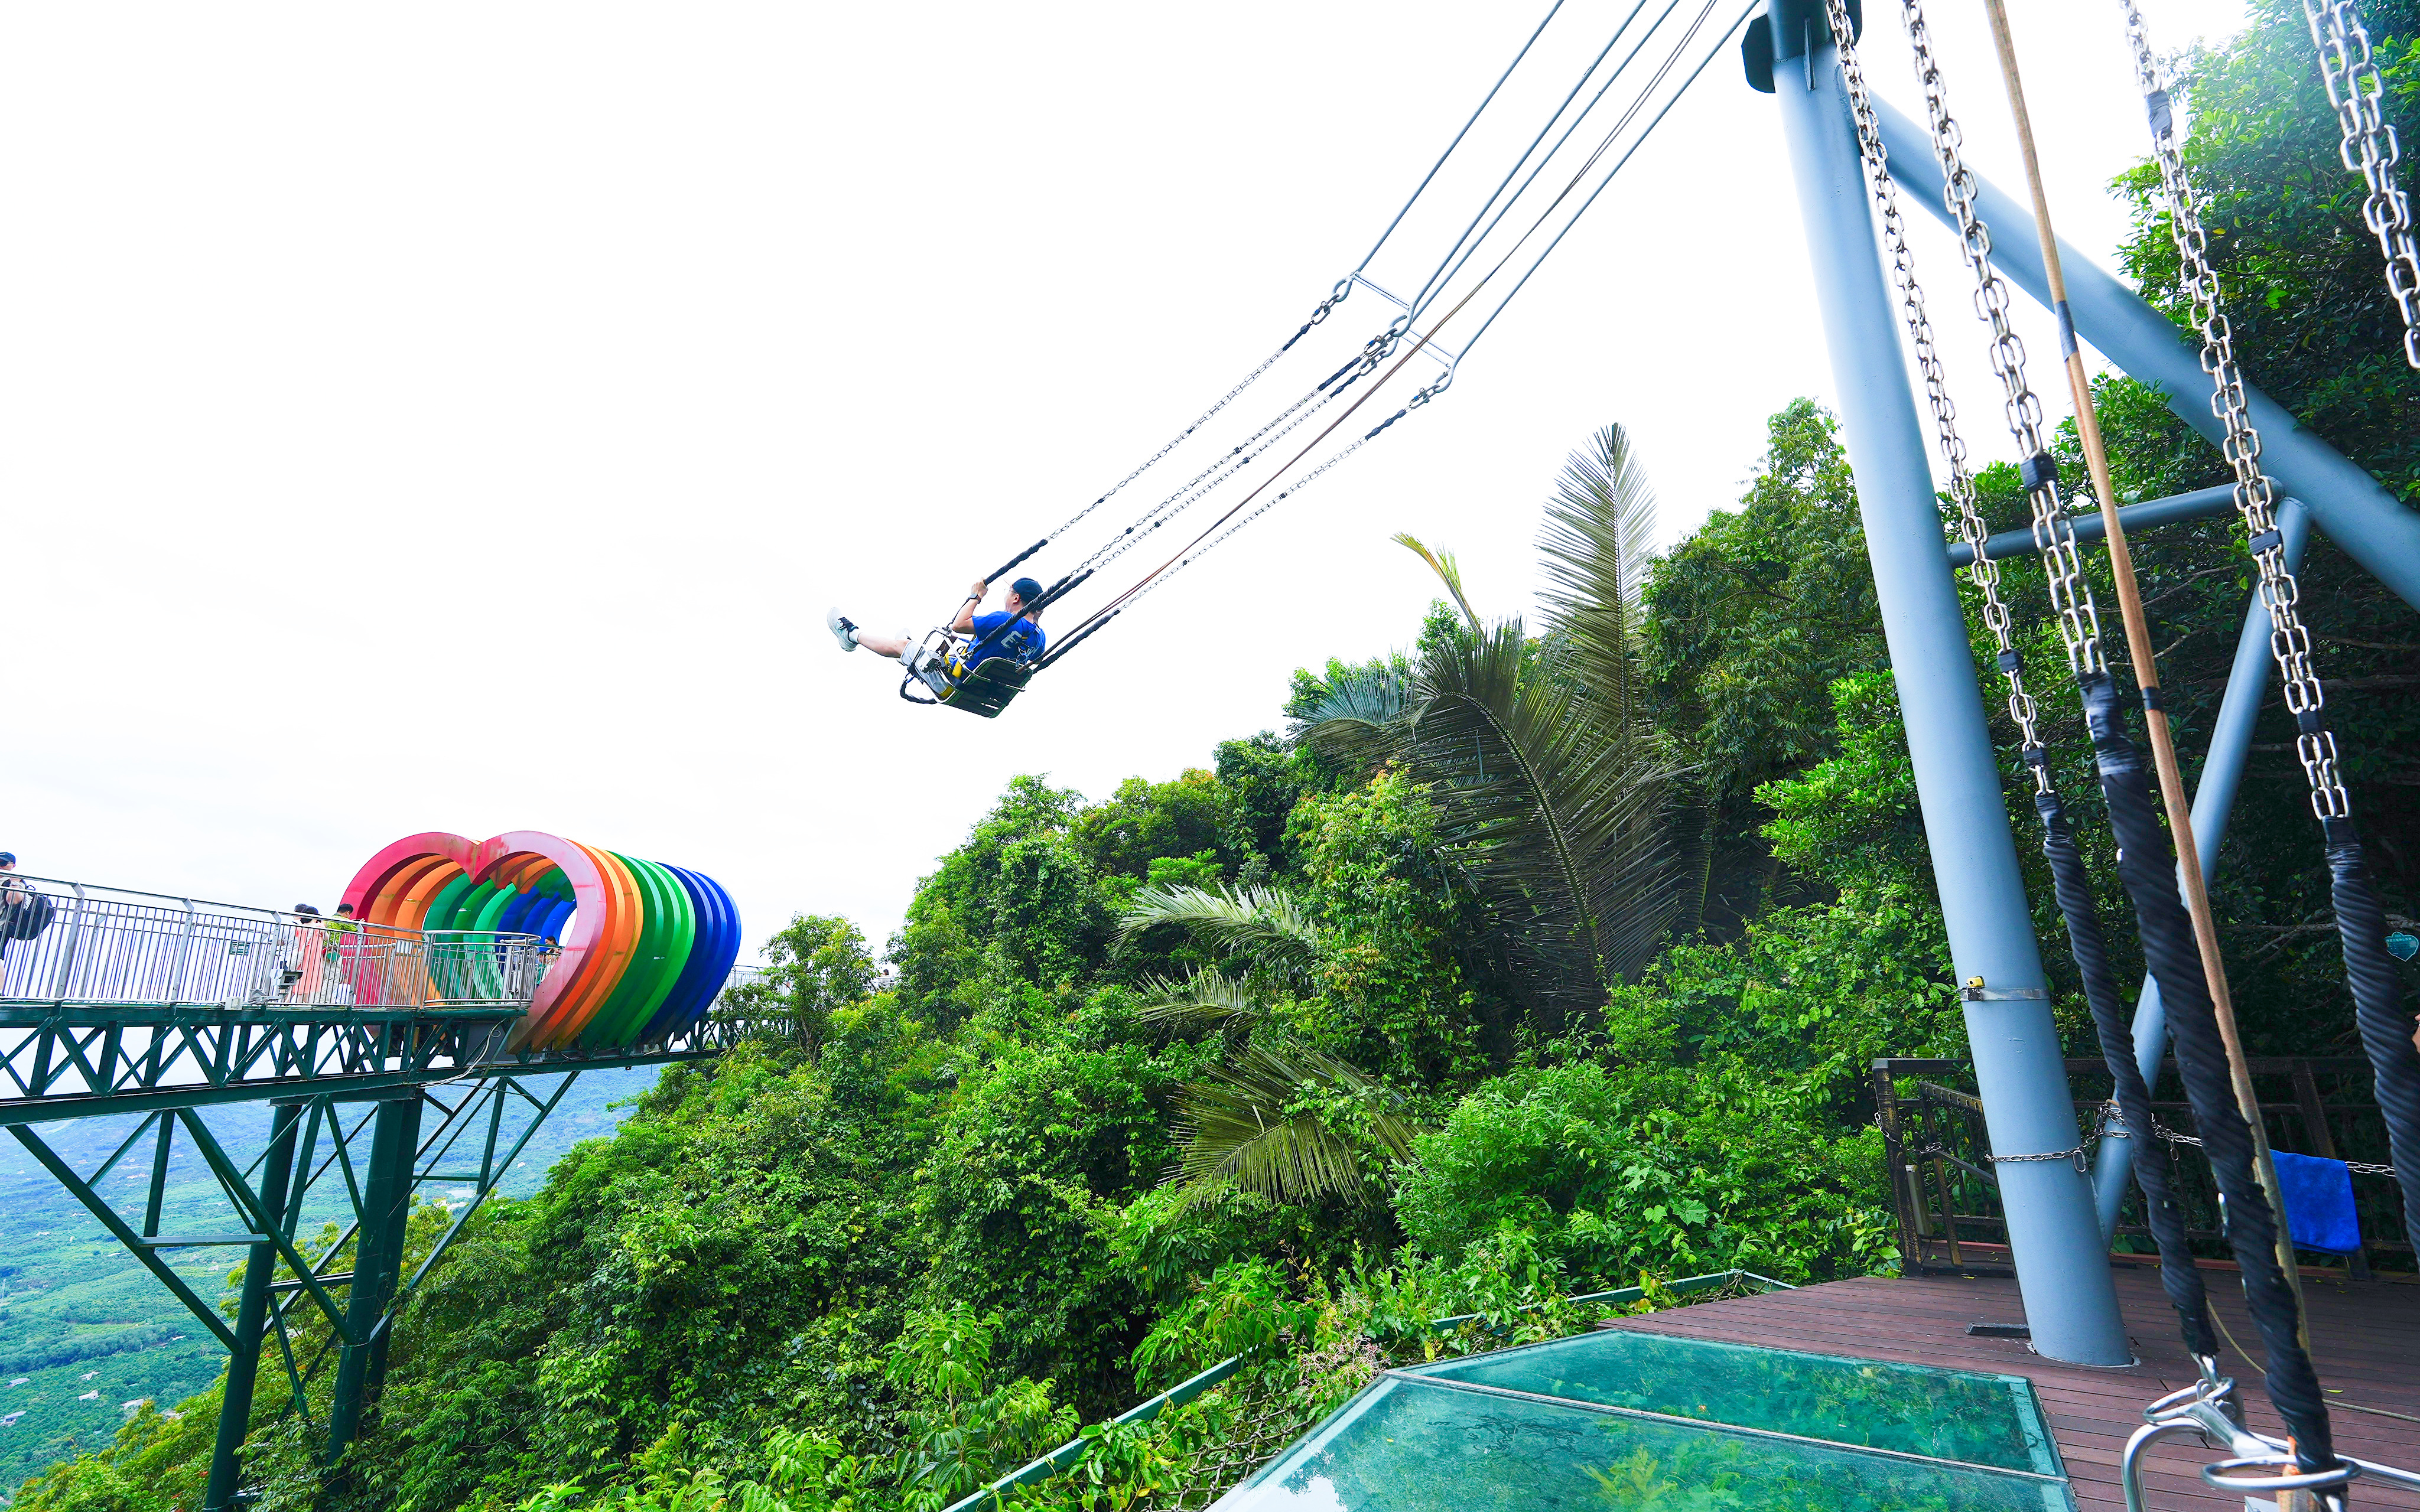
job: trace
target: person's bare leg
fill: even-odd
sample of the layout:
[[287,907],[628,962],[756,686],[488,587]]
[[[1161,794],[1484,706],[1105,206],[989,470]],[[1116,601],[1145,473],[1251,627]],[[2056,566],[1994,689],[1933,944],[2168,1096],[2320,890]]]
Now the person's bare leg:
[[844,651],[864,647],[886,658],[900,659],[913,643],[913,639],[905,632],[897,636],[886,636],[865,630],[845,617],[835,608],[827,611],[826,625]]

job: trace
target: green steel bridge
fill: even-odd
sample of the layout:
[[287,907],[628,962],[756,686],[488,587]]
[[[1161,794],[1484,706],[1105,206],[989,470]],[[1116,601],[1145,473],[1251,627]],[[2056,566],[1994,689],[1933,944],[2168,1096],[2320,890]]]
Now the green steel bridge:
[[[0,960],[0,1124],[230,1352],[204,1509],[222,1512],[238,1502],[240,1463],[265,1358],[330,1463],[343,1453],[381,1386],[393,1324],[414,1288],[447,1252],[582,1072],[710,1059],[746,1029],[734,994],[756,970],[736,967],[703,1020],[657,1042],[510,1052],[505,1043],[555,955],[536,935],[332,926],[317,918],[24,877],[11,881],[43,899],[47,922],[35,937],[7,940]],[[225,1232],[179,1232],[165,1211],[170,1162],[180,1148],[205,1164],[240,1224]],[[220,1245],[248,1252],[233,1321],[167,1264],[166,1252]],[[52,1147],[38,1125],[130,1114],[136,1125],[107,1158],[87,1171]],[[266,1103],[271,1112],[266,1146],[248,1162],[229,1152],[205,1110]],[[446,1228],[408,1276],[402,1271],[414,1196],[434,1183],[454,1197]],[[329,1192],[343,1226],[334,1242],[297,1243],[298,1222],[313,1193]],[[136,1196],[121,1207],[101,1190],[110,1178]],[[550,1089],[524,1087],[531,1077],[560,1078]]]

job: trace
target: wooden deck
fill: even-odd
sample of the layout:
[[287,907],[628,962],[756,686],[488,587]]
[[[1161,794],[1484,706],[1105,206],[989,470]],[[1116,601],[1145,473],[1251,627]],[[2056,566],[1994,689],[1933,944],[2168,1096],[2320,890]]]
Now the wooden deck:
[[[2044,1362],[2021,1339],[1975,1337],[1965,1332],[1972,1323],[2019,1324],[2024,1320],[2014,1280],[1951,1276],[1858,1279],[1680,1308],[1599,1325],[1837,1355],[2024,1375],[2034,1381],[2082,1508],[2123,1508],[2118,1472],[2121,1450],[2148,1401],[2195,1379],[2153,1266],[2115,1271],[2122,1312],[2140,1364],[2126,1369],[2092,1369]],[[2316,1363],[2332,1397],[2420,1418],[2420,1285],[2304,1280]],[[2156,1446],[2146,1464],[2147,1503],[2150,1507],[2238,1512],[2245,1503],[2208,1488],[2198,1468],[2214,1457],[2187,1437]],[[2420,1423],[2338,1410],[2331,1415],[2338,1444],[2345,1452],[2406,1468],[2420,1467]],[[2212,1304],[2236,1338],[2258,1351],[2234,1273],[2213,1271],[2208,1275]],[[2230,1353],[2225,1360],[2256,1430],[2283,1432],[2255,1372]],[[2357,1507],[2420,1509],[2420,1494],[2366,1480],[2355,1482],[2352,1497]]]

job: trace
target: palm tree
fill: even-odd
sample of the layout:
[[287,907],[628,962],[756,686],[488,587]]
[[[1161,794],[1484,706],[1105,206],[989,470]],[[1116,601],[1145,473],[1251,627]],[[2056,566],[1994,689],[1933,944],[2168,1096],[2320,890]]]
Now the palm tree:
[[1542,634],[1532,641],[1520,616],[1484,622],[1467,601],[1454,560],[1404,534],[1395,537],[1435,569],[1466,619],[1458,634],[1426,644],[1408,678],[1378,670],[1345,679],[1295,729],[1296,737],[1333,761],[1366,771],[1392,762],[1430,787],[1454,856],[1485,903],[1522,988],[1550,1033],[1573,1011],[1597,1009],[1610,986],[1644,964],[1687,899],[1666,819],[1678,769],[1666,743],[1643,719],[1637,695],[1638,595],[1653,526],[1654,495],[1623,430],[1606,427],[1568,459],[1539,539],[1546,571]]
[[1177,925],[1224,957],[1248,957],[1244,976],[1207,966],[1183,980],[1146,980],[1144,1016],[1155,1021],[1243,1031],[1242,1041],[1207,1075],[1175,1096],[1181,1152],[1171,1180],[1183,1183],[1189,1203],[1241,1189],[1292,1204],[1337,1196],[1358,1202],[1369,1196],[1361,1160],[1367,1148],[1398,1159],[1408,1157],[1415,1130],[1396,1110],[1398,1099],[1383,1083],[1334,1056],[1296,1042],[1266,1020],[1269,992],[1306,986],[1326,941],[1317,923],[1282,888],[1168,887],[1140,890],[1120,924],[1121,944],[1164,925]]

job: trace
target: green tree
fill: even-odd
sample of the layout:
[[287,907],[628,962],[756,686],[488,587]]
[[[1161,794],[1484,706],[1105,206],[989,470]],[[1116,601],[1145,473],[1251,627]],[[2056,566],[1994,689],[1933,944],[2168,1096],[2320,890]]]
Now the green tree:
[[1392,763],[1412,774],[1437,805],[1450,858],[1484,902],[1492,929],[1547,1033],[1557,1032],[1570,1013],[1595,1009],[1608,986],[1643,964],[1672,919],[1682,895],[1665,819],[1674,771],[1664,743],[1645,721],[1637,676],[1638,593],[1654,511],[1653,493],[1622,430],[1608,426],[1567,462],[1540,542],[1548,570],[1544,635],[1533,644],[1519,617],[1483,623],[1466,601],[1453,562],[1408,537],[1397,537],[1431,563],[1464,615],[1459,625],[1427,627],[1417,661],[1404,673],[1390,667],[1336,681],[1300,720],[1300,739],[1333,762],[1367,772]]

